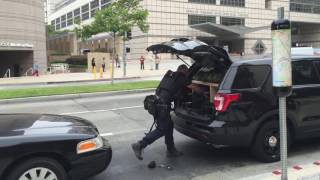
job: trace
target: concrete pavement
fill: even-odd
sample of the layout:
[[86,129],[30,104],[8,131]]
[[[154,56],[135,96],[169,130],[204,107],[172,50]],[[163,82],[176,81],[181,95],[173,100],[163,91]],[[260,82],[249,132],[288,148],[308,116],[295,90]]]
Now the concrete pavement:
[[[255,176],[265,173],[270,173],[281,166],[279,163],[264,164],[257,161],[251,157],[248,149],[227,147],[222,148],[218,148],[208,145],[202,143],[175,132],[175,139],[177,148],[183,150],[185,154],[182,158],[169,159],[165,157],[165,149],[164,140],[161,139],[145,150],[145,159],[142,161],[137,160],[131,151],[130,144],[140,139],[150,126],[152,122],[152,117],[143,109],[142,104],[143,99],[148,93],[139,93],[135,94],[130,94],[101,97],[96,97],[76,99],[68,99],[57,101],[38,102],[14,104],[2,105],[0,109],[0,113],[41,113],[64,114],[82,117],[87,119],[96,124],[101,134],[110,140],[114,152],[112,161],[109,168],[98,176],[88,179],[92,180],[196,180],[233,180]],[[293,147],[289,154],[289,165],[304,164],[312,163],[320,158],[320,139],[314,139],[298,143]],[[162,164],[169,165],[174,169],[170,170],[158,167],[158,168],[151,170],[147,168],[147,164],[152,160],[156,160],[156,162]]]
[[[54,74],[40,75],[39,77],[29,76],[25,77],[9,78],[0,78],[0,89],[7,86],[16,86],[23,85],[21,86],[30,85],[43,85],[59,83],[79,83],[84,82],[82,83],[105,81],[110,81],[111,77],[110,72],[107,70],[104,74],[103,78],[99,78],[99,71],[96,75],[96,79],[93,74],[89,72],[87,73],[70,73]],[[137,62],[129,61],[127,65],[127,75],[125,78],[123,75],[123,68],[114,68],[114,77],[118,80],[125,79],[129,80],[137,78],[159,77],[165,74],[166,71],[170,69],[175,70],[179,65],[183,63],[181,60],[163,60],[160,64],[160,70],[154,70],[154,66],[155,66],[153,61],[145,61],[145,70],[140,70],[140,64]],[[186,61],[190,63],[189,59]]]

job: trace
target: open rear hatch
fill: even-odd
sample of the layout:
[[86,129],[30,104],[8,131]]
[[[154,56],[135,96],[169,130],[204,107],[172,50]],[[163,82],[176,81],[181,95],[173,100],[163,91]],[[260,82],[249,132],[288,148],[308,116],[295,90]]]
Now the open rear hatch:
[[180,56],[185,56],[194,60],[194,61],[189,70],[189,78],[193,85],[201,89],[203,93],[187,91],[180,93],[182,95],[175,100],[176,107],[175,111],[177,115],[187,116],[196,119],[200,122],[204,122],[209,123],[213,120],[215,112],[213,104],[213,99],[220,83],[223,79],[232,62],[225,50],[219,47],[214,46],[210,46],[203,42],[198,40],[192,40],[184,38],[180,39],[174,39],[168,42],[153,45],[147,48],[147,51],[152,52],[155,54],[164,53],[176,54],[179,58],[183,60]]

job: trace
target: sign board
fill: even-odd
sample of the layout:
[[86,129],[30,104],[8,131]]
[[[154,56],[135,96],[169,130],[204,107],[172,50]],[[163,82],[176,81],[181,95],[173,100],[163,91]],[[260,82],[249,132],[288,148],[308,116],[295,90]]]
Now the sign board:
[[272,30],[273,58],[273,86],[276,87],[288,87],[292,86],[291,54],[291,29],[289,28],[287,29],[282,29]]
[[35,47],[31,44],[25,43],[18,43],[8,42],[4,42],[0,41],[0,47],[17,47],[28,48],[32,48]]

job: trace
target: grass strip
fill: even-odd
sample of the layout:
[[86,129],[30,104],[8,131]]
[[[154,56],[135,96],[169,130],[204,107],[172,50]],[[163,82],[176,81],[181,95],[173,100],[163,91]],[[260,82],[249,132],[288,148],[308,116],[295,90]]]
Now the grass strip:
[[159,83],[159,81],[142,81],[138,82],[120,83],[113,84],[115,85],[108,84],[88,85],[74,86],[56,87],[34,88],[14,89],[4,90],[0,90],[0,99],[7,99],[20,98],[30,97],[47,96],[54,95],[75,94],[84,93],[107,92],[114,91],[131,90],[140,89],[153,88],[157,87]]

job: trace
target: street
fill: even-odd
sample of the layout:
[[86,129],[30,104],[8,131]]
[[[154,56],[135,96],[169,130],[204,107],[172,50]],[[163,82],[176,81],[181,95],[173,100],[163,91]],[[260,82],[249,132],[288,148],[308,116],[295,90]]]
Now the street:
[[[169,159],[165,157],[166,149],[164,143],[164,139],[160,139],[145,150],[144,161],[137,160],[131,149],[131,143],[139,140],[150,127],[152,123],[152,118],[143,108],[142,102],[147,93],[141,93],[137,94],[132,94],[111,96],[100,98],[92,98],[57,101],[1,105],[0,113],[41,113],[60,114],[78,116],[89,120],[97,126],[101,134],[109,140],[113,149],[113,158],[111,163],[107,170],[95,177],[88,180],[158,180],[173,180],[206,179],[208,173],[216,179],[231,180],[260,174],[272,171],[279,168],[279,163],[264,164],[251,157],[249,150],[244,148],[220,147],[208,145],[202,143],[175,132],[175,140],[177,148],[184,152],[184,157]],[[289,154],[289,166],[310,163],[320,159],[320,140],[315,139],[295,144]],[[154,159],[159,164],[166,165],[153,169],[148,169],[147,164]],[[173,167],[171,169],[165,168],[167,166]]]

